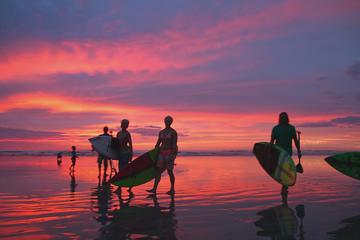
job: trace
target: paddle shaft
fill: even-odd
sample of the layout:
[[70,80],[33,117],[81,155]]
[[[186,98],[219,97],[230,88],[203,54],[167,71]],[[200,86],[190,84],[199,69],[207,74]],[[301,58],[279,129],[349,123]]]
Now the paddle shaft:
[[[298,145],[300,150],[300,140],[301,136],[300,138],[301,132],[299,131],[297,131],[298,139]],[[299,162],[300,164],[301,157],[299,157]]]

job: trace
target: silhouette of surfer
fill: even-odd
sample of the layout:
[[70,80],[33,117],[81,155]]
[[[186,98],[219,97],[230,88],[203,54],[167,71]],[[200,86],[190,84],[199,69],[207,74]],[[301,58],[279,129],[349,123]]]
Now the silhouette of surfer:
[[71,171],[69,172],[73,172],[75,171],[76,159],[79,158],[76,152],[76,146],[72,146],[71,159],[72,163],[69,169]]
[[147,191],[151,193],[156,194],[157,188],[160,181],[162,172],[166,169],[170,178],[171,187],[167,194],[175,194],[174,184],[175,186],[175,177],[173,172],[174,166],[174,162],[178,152],[177,139],[177,132],[170,126],[173,122],[173,118],[171,116],[167,116],[164,120],[165,125],[164,129],[160,131],[157,142],[155,147],[160,148],[159,153],[158,159],[156,165],[156,174],[153,188]]
[[[97,163],[98,161],[98,166],[99,172],[98,177],[100,177],[101,173],[101,166],[103,162],[104,168],[104,174],[105,176],[107,171],[108,165],[108,161],[110,161],[111,160],[107,157],[99,153],[98,154],[98,158]],[[102,134],[98,136],[110,136],[108,127],[106,125],[103,129],[103,134]]]
[[58,152],[57,155],[57,162],[58,166],[60,166],[62,162],[62,152]]
[[[121,122],[121,129],[117,134],[117,138],[119,142],[119,155],[118,159],[119,159],[118,167],[119,171],[125,167],[131,160],[133,155],[133,149],[131,135],[129,131],[127,130],[129,126],[129,120],[124,118]],[[117,191],[121,191],[121,187],[119,187]],[[131,186],[127,191],[131,192]]]
[[[274,126],[272,130],[270,144],[276,144],[283,148],[284,150],[288,152],[291,157],[292,153],[292,141],[294,141],[295,145],[296,146],[299,159],[300,159],[302,155],[301,153],[299,141],[297,136],[295,127],[292,125],[290,123],[288,114],[285,112],[283,112],[279,114],[279,121],[278,125]],[[283,185],[281,191],[281,195],[283,199],[287,202],[288,188],[288,186]]]

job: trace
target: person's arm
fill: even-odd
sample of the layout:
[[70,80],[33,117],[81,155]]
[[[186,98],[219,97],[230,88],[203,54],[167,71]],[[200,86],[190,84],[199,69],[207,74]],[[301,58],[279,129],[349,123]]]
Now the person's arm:
[[298,156],[300,159],[302,155],[300,147],[300,142],[297,136],[295,128],[294,127],[293,138],[294,142],[297,149]]
[[275,142],[275,128],[272,129],[270,144],[273,145]]
[[172,152],[176,155],[178,152],[177,140],[178,138],[177,132],[174,130],[174,134],[173,139],[174,137],[173,141],[173,145],[172,149],[174,149],[174,152]]
[[159,148],[161,143],[160,134],[161,136],[161,132],[160,130],[158,137],[157,144],[156,142],[155,148]]
[[129,146],[131,154],[133,154],[133,147],[132,142],[131,135],[132,134],[128,133],[128,138]]

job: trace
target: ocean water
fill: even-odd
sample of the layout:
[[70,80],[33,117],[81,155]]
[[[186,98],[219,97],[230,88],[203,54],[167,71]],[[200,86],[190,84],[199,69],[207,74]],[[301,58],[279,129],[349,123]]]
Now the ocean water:
[[296,186],[289,188],[288,205],[282,204],[279,185],[264,172],[254,157],[250,156],[181,156],[177,158],[175,170],[176,178],[176,194],[172,197],[164,193],[169,190],[169,178],[164,173],[159,187],[157,197],[149,197],[145,190],[152,188],[152,182],[132,189],[133,195],[124,188],[121,193],[115,192],[116,188],[107,183],[109,176],[99,175],[96,156],[83,156],[78,159],[74,175],[69,175],[70,158],[64,157],[62,166],[57,166],[55,156],[0,156],[0,238],[9,239],[251,239],[351,239],[360,240],[360,181],[345,176],[333,169],[323,160],[324,156],[303,156],[304,174],[298,176]]

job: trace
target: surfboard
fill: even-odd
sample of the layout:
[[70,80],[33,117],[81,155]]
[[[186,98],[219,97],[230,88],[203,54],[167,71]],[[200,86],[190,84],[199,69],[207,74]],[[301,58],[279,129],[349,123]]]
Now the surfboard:
[[114,176],[110,179],[110,183],[117,186],[124,187],[131,187],[140,185],[145,183],[151,180],[155,177],[156,170],[155,165],[158,155],[159,150],[156,148],[145,153],[132,161],[122,169]]
[[277,145],[271,145],[267,142],[260,142],[255,144],[253,148],[253,152],[262,167],[268,174],[270,176],[276,181],[282,185],[287,186],[293,186],[296,182],[296,175],[297,177],[296,168],[294,162],[289,154],[283,149]]
[[111,141],[112,137],[110,136],[106,136],[102,135],[104,136],[99,136],[88,139],[89,141],[92,145],[96,152],[100,153],[102,155],[112,159],[118,159],[118,155],[117,151],[111,148]]
[[356,179],[360,180],[360,152],[348,152],[344,153],[338,154],[325,158],[326,162],[335,169],[343,174]]

